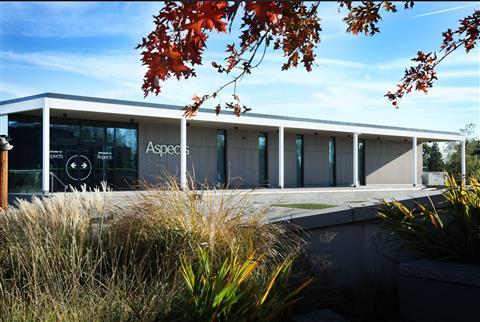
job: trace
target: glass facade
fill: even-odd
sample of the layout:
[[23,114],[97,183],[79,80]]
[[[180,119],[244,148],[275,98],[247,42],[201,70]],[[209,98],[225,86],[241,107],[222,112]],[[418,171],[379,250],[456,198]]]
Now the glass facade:
[[9,161],[9,192],[16,193],[30,193],[41,192],[42,176],[42,126],[40,117],[20,116],[9,115],[9,135],[12,139],[12,143],[15,147],[8,153]]
[[361,185],[365,185],[366,183],[365,162],[365,140],[363,139],[359,139],[358,144],[358,170],[359,184]]
[[304,185],[304,139],[303,135],[297,135],[296,138],[296,154],[295,152],[296,160],[296,186],[299,187],[303,187]]
[[332,186],[336,186],[336,141],[334,137],[330,137],[329,142],[328,156],[329,166],[329,185]]
[[217,152],[217,185],[225,185],[227,176],[226,169],[227,171],[226,163],[227,159],[226,142],[226,130],[217,130],[217,144],[216,148]]
[[[136,183],[138,176],[138,133],[136,124],[130,123],[103,122],[87,120],[78,120],[62,118],[52,118],[50,129],[50,191],[63,191],[70,186],[79,187],[84,184],[90,188],[100,185],[101,181],[106,181],[110,187],[116,190],[129,189],[131,185]],[[37,117],[12,116],[9,125],[9,131],[16,148],[11,152],[10,180],[12,192],[41,192],[41,150],[42,144],[41,119]],[[25,181],[24,176],[32,177],[33,173],[37,174],[34,181]],[[28,160],[23,157],[28,153],[32,153],[36,157]],[[30,137],[36,138],[31,142]],[[34,132],[37,136],[32,136]]]
[[268,166],[267,137],[267,133],[260,133],[259,136],[258,146],[259,148],[259,184],[260,186],[264,186],[268,184]]

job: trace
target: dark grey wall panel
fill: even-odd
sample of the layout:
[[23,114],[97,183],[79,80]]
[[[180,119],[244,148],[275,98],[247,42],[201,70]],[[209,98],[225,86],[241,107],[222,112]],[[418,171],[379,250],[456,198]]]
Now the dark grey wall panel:
[[284,177],[284,183],[286,187],[296,187],[296,169],[295,150],[295,146],[296,134],[290,133],[285,133],[284,136],[285,141],[284,142],[284,172],[285,170]]
[[343,137],[336,137],[337,159],[337,185],[341,186],[345,186],[352,185],[353,183],[353,138]]
[[166,125],[159,123],[140,123],[138,128],[139,130],[139,179],[144,180],[150,183],[153,183],[166,172],[167,172],[173,175],[178,175],[180,159],[180,156],[175,154],[162,155],[154,153],[150,151],[147,152],[147,148],[150,141],[155,145],[156,144],[178,145],[180,142],[180,126]]
[[[413,154],[411,142],[370,139],[366,141],[365,148],[366,154],[365,158],[366,162],[366,184],[411,184],[413,181]],[[423,164],[422,151],[422,144],[417,145],[417,181],[421,184],[421,176]]]
[[243,130],[240,129],[236,130],[227,130],[227,167],[232,185],[236,186],[236,185],[241,184],[245,186],[254,187],[258,185],[259,177],[259,163],[258,140],[259,131]]
[[328,181],[328,143],[329,137],[318,135],[310,134],[304,136],[304,146],[305,152],[304,156],[305,160],[305,186],[328,186],[329,182]]
[[209,128],[194,126],[187,126],[187,145],[189,148],[189,153],[187,157],[187,169],[191,177],[198,183],[203,184],[212,185],[216,183],[217,160],[216,153],[216,128]]
[[272,187],[278,187],[278,131],[268,131],[268,170],[269,182]]
[[[366,184],[412,184],[412,157],[411,142],[366,139],[365,152]],[[139,123],[139,179],[153,182],[165,172],[178,176],[180,159],[179,154],[166,154],[161,156],[146,150],[150,141],[154,144],[180,145],[180,125],[156,123]],[[227,169],[233,185],[240,184],[244,187],[258,187],[259,172],[258,136],[261,130],[227,129]],[[191,125],[187,127],[187,142],[189,153],[187,157],[187,171],[199,183],[216,184],[216,128]],[[328,186],[328,136],[304,132],[304,152],[305,186]],[[352,138],[345,135],[336,137],[337,160],[337,186],[348,186],[352,184],[353,169]],[[292,187],[296,186],[296,175],[295,144],[296,132],[285,133],[285,187]],[[268,132],[268,173],[270,186],[278,187],[278,132],[272,128]],[[418,167],[418,183],[421,183],[422,165],[422,144],[417,147]]]

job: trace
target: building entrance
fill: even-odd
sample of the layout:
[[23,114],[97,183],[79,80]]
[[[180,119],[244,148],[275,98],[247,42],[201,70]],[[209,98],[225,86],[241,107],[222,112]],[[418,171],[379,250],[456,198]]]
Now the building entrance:
[[[50,192],[64,191],[70,187],[79,188],[84,185],[89,189],[100,186],[103,180],[112,188],[117,190],[130,189],[136,184],[138,176],[138,135],[137,124],[133,123],[104,122],[88,120],[81,120],[62,118],[52,118],[50,129]],[[41,164],[40,160],[42,143],[41,132],[41,118],[34,116],[14,116],[10,118],[9,131],[16,142],[21,142],[10,155],[12,183],[12,192],[35,192],[40,191]]]

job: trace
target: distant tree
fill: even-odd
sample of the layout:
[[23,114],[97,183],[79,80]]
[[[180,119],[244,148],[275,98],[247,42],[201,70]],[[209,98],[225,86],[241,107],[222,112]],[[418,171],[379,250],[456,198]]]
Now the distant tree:
[[444,170],[444,165],[442,157],[442,153],[440,151],[438,143],[434,142],[433,144],[425,144],[423,147],[423,159],[424,169],[427,171],[431,171],[435,172]]
[[[237,83],[261,64],[268,48],[282,52],[285,60],[281,68],[287,70],[292,67],[303,66],[309,73],[314,66],[316,57],[315,50],[320,42],[321,22],[318,1],[183,1],[166,1],[158,15],[154,16],[154,30],[146,36],[137,47],[142,49],[141,59],[147,70],[145,74],[142,88],[146,97],[150,93],[159,94],[163,82],[170,78],[185,79],[196,76],[196,67],[202,64],[210,33],[228,34],[233,30],[239,31],[237,41],[226,46],[226,56],[224,62],[213,62],[212,67],[225,75],[228,80],[221,86],[209,94],[192,97],[193,103],[185,106],[185,115],[194,116],[205,101],[217,98],[219,93],[229,85],[233,87],[232,100],[224,103],[223,107],[231,110],[238,116],[249,109],[240,103],[236,90]],[[442,33],[443,40],[438,51],[428,52],[419,51],[412,60],[415,65],[406,69],[396,89],[385,94],[393,106],[397,107],[401,98],[412,91],[428,92],[437,78],[436,68],[445,58],[458,49],[462,49],[467,53],[474,49],[480,37],[480,10],[475,9],[471,14],[462,18],[454,29],[448,29]],[[346,31],[351,34],[372,36],[380,32],[379,24],[383,14],[397,12],[399,8],[412,9],[415,1],[405,1],[401,4],[391,1],[339,1],[339,10],[346,10],[346,15],[343,19],[347,26]],[[216,107],[217,114],[221,112],[222,107],[219,102]]]
[[[460,130],[461,133],[466,136],[466,174],[469,176],[474,176],[480,179],[480,140],[474,137],[476,126],[475,124],[471,123],[465,126],[465,128]],[[461,172],[461,145],[455,142],[452,142],[447,145],[446,151],[446,155],[445,170],[451,173],[458,174]]]

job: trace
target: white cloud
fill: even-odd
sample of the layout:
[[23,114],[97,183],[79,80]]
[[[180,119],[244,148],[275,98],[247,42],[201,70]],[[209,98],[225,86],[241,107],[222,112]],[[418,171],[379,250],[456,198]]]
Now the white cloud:
[[468,4],[460,6],[453,7],[440,10],[438,10],[417,15],[416,15],[411,18],[416,18],[423,17],[427,16],[440,14],[452,11],[454,11],[469,7],[476,6],[480,6],[480,4],[478,3],[474,3],[472,4]]
[[134,55],[115,54],[111,55],[85,55],[54,52],[43,52],[25,53],[21,54],[12,52],[1,52],[2,60],[6,66],[10,62],[42,68],[55,71],[67,72],[98,79],[110,83],[124,87],[138,87],[139,82],[143,76],[144,69],[140,64],[139,58]]
[[5,100],[4,96],[17,97],[21,97],[33,95],[39,93],[38,89],[22,85],[15,84],[8,82],[6,82],[2,80],[0,86],[0,92],[1,100]]
[[[138,38],[149,32],[153,25],[152,15],[156,14],[161,6],[161,3],[124,3],[104,2],[100,3],[86,2],[30,2],[26,3],[18,2],[12,3],[2,2],[2,33],[20,34],[25,36],[66,38],[73,37],[87,37],[116,35],[129,36]],[[21,32],[17,29],[21,25]]]
[[438,73],[438,77],[442,78],[443,79],[452,79],[471,78],[475,78],[480,79],[480,70],[470,69],[472,70],[461,70],[447,71],[443,71]]
[[[400,60],[367,64],[351,61],[331,59],[319,59],[320,64],[313,72],[308,73],[302,68],[285,71],[280,70],[281,64],[277,56],[271,56],[257,71],[240,83],[238,89],[243,103],[259,112],[289,115],[295,110],[295,115],[309,115],[314,118],[341,119],[369,123],[402,124],[406,127],[413,118],[429,119],[428,114],[454,120],[461,124],[467,117],[478,119],[479,93],[478,87],[471,86],[471,80],[463,85],[462,81],[466,78],[471,78],[477,70],[478,62],[468,58],[468,64],[459,65],[455,61],[452,65],[441,67],[440,79],[428,95],[413,93],[402,100],[400,110],[395,111],[383,95],[388,90],[393,90],[400,77],[404,66],[396,68],[384,66],[400,65]],[[74,54],[58,52],[41,52],[27,53],[5,52],[1,53],[5,68],[40,69],[83,76],[86,83],[90,79],[102,81],[102,85],[96,90],[83,93],[81,87],[76,93],[86,95],[121,99],[142,100],[143,94],[140,88],[144,70],[137,55],[114,52],[97,55]],[[159,96],[150,95],[145,101],[181,105],[189,104],[193,94],[201,95],[211,92],[227,81],[225,75],[216,73],[207,62],[198,68],[198,78],[179,81],[173,79],[166,82]],[[18,97],[45,91],[40,84],[38,91],[18,86],[9,81],[3,91]],[[224,101],[230,98],[231,89],[227,89],[220,97]],[[55,83],[49,83],[49,90],[54,91]],[[429,128],[440,128],[434,122]],[[206,105],[213,107],[213,102]]]

